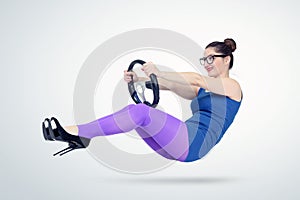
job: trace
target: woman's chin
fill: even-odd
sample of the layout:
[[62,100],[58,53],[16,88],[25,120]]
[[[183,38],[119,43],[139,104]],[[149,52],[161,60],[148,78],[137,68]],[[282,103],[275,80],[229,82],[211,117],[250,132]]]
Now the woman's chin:
[[208,72],[208,76],[211,77],[215,77],[215,74],[210,72]]

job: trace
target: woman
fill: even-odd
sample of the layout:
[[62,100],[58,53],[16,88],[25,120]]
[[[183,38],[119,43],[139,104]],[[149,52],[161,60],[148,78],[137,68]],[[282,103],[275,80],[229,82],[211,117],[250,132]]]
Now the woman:
[[[166,113],[143,104],[130,105],[117,112],[110,115],[85,124],[70,126],[63,128],[56,118],[46,119],[43,125],[43,133],[46,140],[56,140],[70,143],[68,148],[58,153],[64,154],[74,149],[87,147],[93,137],[109,135],[128,132],[134,129],[152,149],[165,158],[185,162],[189,162],[197,160],[206,155],[221,139],[226,131],[233,121],[239,109],[242,98],[242,93],[239,83],[235,80],[229,77],[229,71],[233,65],[233,53],[236,48],[236,42],[232,39],[225,39],[224,42],[212,42],[205,48],[204,57],[200,59],[200,63],[204,66],[208,73],[208,76],[204,76],[197,73],[189,72],[164,72],[159,70],[153,63],[149,62],[143,65],[142,69],[147,76],[153,73],[157,76],[160,88],[163,90],[169,90],[186,99],[192,100],[191,107],[193,116],[184,122]],[[140,81],[146,79],[137,76],[134,72],[130,72],[124,71],[124,79],[126,82],[135,81]],[[53,128],[51,125],[51,120],[57,126]]]

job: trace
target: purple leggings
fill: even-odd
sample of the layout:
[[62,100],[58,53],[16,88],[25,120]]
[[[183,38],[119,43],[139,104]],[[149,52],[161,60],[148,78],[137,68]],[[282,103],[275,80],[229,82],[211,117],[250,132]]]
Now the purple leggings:
[[185,161],[188,154],[189,145],[187,128],[185,123],[178,119],[166,113],[143,104],[132,105],[132,104],[115,113],[91,122],[90,123],[78,125],[79,132],[78,135],[83,137],[90,138],[128,132],[135,129],[136,131],[151,148],[164,157],[169,159],[181,161]]

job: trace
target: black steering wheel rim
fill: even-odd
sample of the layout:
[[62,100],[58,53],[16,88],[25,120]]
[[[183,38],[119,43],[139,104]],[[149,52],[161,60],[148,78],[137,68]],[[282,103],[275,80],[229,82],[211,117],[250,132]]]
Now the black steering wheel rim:
[[[133,80],[128,83],[128,89],[131,97],[136,104],[143,103],[145,104],[154,108],[156,107],[159,101],[159,86],[156,75],[154,74],[150,74],[150,81],[145,82],[146,88],[153,90],[153,102],[151,103],[147,101],[144,101],[142,102],[138,96]],[[128,68],[128,71],[133,71],[133,67],[137,64],[144,65],[146,62],[142,60],[137,59],[139,60],[133,60],[135,61],[131,62]]]

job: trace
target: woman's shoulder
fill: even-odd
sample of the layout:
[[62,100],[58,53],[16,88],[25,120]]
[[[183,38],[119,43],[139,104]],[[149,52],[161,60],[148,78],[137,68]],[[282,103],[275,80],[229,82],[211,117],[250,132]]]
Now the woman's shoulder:
[[231,91],[227,93],[231,94],[227,96],[229,97],[229,98],[234,100],[240,102],[242,98],[242,91],[240,83],[235,79],[233,78],[228,78],[228,80],[230,83],[230,87],[227,89]]

